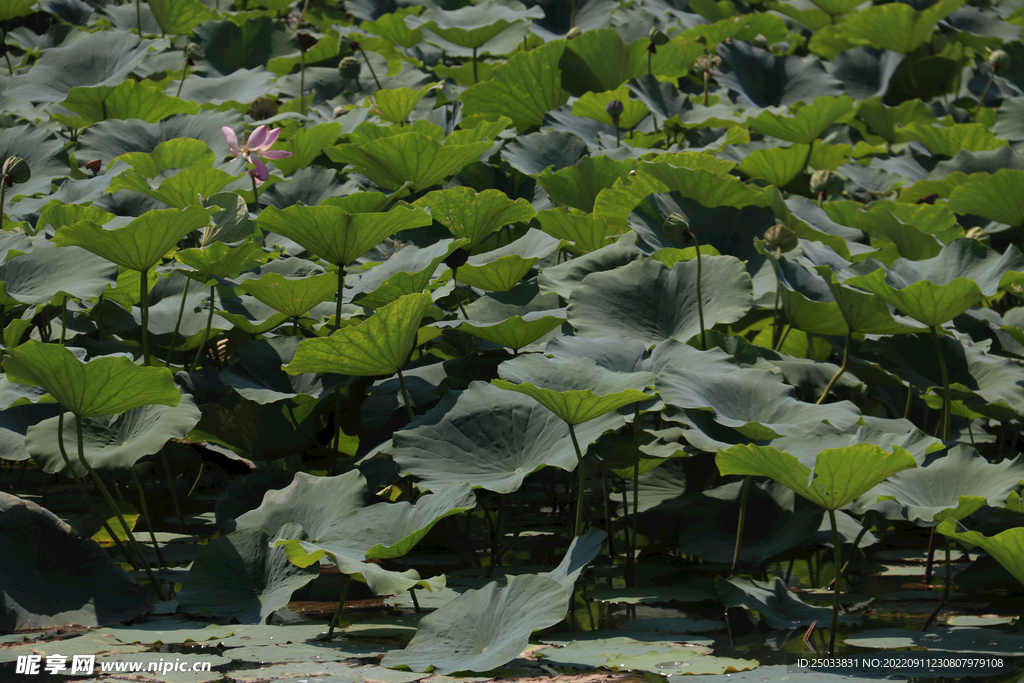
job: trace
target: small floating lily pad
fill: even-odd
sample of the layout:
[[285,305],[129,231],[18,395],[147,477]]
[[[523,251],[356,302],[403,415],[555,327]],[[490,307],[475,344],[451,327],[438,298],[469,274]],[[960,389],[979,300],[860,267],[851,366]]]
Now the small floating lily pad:
[[608,602],[616,604],[653,604],[673,601],[678,602],[698,602],[714,600],[715,596],[705,592],[691,589],[660,587],[649,587],[647,588],[619,589],[598,589],[587,592],[584,597],[601,602]]

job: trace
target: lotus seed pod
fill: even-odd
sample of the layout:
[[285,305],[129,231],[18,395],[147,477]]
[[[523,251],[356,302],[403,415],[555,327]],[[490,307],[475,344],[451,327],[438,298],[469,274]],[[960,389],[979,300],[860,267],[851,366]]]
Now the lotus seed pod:
[[250,106],[248,113],[251,118],[257,121],[266,119],[277,115],[279,108],[278,102],[270,98],[262,97],[254,101]]
[[666,238],[674,240],[679,239],[686,239],[686,234],[690,232],[689,228],[689,224],[685,217],[678,213],[672,213],[665,221],[663,225],[663,233]]
[[798,244],[798,238],[796,234],[783,224],[776,224],[766,230],[764,237],[766,248],[773,252],[780,250],[783,252],[787,252],[795,248]]
[[303,53],[307,52],[315,46],[320,40],[307,33],[299,32],[295,34],[296,40],[300,48]]
[[717,68],[721,63],[721,58],[717,55],[704,54],[698,57],[693,68],[699,73],[710,72]]
[[826,186],[831,179],[832,175],[829,170],[822,169],[816,171],[811,175],[810,182],[810,189],[813,195],[817,196],[824,193]]
[[617,120],[620,117],[624,110],[624,104],[619,100],[611,100],[606,105],[606,112],[613,120]]
[[1010,56],[1004,51],[1000,49],[991,52],[988,57],[988,63],[993,72],[998,72],[1007,65]]
[[361,72],[361,64],[357,58],[353,56],[346,56],[340,62],[338,68],[340,75],[347,80],[354,80],[358,78]]
[[648,37],[651,43],[658,46],[664,45],[668,43],[669,39],[667,35],[657,27],[652,27],[648,33]]
[[571,40],[581,35],[582,31],[577,27],[572,27],[566,36],[566,40]]
[[185,49],[185,53],[188,58],[202,60],[206,58],[205,53],[201,46],[193,42],[189,42]]
[[27,182],[31,177],[31,172],[27,163],[21,157],[8,157],[3,165],[2,173],[4,181],[9,187],[15,184],[19,184]]
[[983,228],[976,226],[967,231],[965,235],[968,238],[977,240],[986,246],[991,246],[991,236]]

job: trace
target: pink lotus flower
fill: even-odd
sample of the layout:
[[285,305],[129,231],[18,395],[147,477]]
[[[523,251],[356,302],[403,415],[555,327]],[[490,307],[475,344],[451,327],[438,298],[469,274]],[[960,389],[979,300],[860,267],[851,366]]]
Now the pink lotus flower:
[[265,125],[261,125],[254,130],[243,145],[239,145],[235,132],[231,128],[223,127],[222,132],[231,151],[237,158],[241,158],[253,165],[257,185],[269,178],[269,171],[262,158],[274,160],[292,156],[292,152],[280,150],[270,150],[280,135],[280,127],[271,131]]

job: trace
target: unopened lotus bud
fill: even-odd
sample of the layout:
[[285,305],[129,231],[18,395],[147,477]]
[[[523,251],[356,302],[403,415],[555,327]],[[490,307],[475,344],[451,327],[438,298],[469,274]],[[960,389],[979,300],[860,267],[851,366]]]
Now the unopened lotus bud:
[[8,157],[2,167],[2,174],[3,180],[7,187],[11,187],[15,184],[19,184],[27,182],[31,177],[31,172],[27,163],[21,157]]
[[996,73],[1006,66],[1009,60],[1009,55],[1004,51],[1000,49],[991,52],[988,57],[988,63],[994,73]]
[[460,247],[450,254],[444,261],[445,265],[452,269],[454,271],[456,270],[467,262],[469,257],[469,251]]
[[572,27],[566,36],[566,40],[570,40],[574,39],[582,34],[581,28],[577,27]]
[[347,80],[354,80],[358,78],[361,72],[361,64],[357,58],[353,56],[346,56],[340,62],[338,68],[341,77]]
[[201,46],[193,42],[186,44],[185,53],[187,57],[193,59],[204,60],[206,57],[205,53]]
[[318,39],[311,35],[303,32],[297,32],[295,36],[300,49],[303,53],[307,52],[311,49],[318,43]]
[[657,27],[652,27],[648,33],[648,37],[651,43],[659,46],[667,44],[670,41],[667,35]]
[[977,226],[970,229],[966,232],[965,237],[976,240],[987,246],[991,246],[991,236],[982,228]]
[[605,105],[606,112],[616,123],[618,119],[622,114],[624,110],[624,104],[619,100],[611,100]]
[[796,234],[783,224],[776,224],[766,230],[764,237],[766,248],[773,252],[780,251],[787,252],[795,248],[798,244],[798,238]]
[[102,163],[102,159],[93,159],[85,164],[86,169],[90,171],[95,175],[99,174],[101,167]]
[[672,240],[683,239],[688,243],[687,235],[690,234],[690,227],[688,222],[685,217],[678,213],[672,213],[665,221],[663,225],[663,233],[665,237]]
[[832,176],[831,172],[828,170],[822,169],[816,171],[811,175],[810,182],[810,189],[812,194],[816,197],[821,197],[825,195],[826,191],[826,187]]

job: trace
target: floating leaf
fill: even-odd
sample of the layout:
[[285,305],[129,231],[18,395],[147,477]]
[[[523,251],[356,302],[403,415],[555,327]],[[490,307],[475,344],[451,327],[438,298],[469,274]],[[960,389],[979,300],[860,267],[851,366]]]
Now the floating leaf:
[[[718,578],[716,582],[720,599],[726,607],[740,606],[755,610],[761,614],[771,629],[791,629],[796,627],[809,625],[813,622],[827,623],[831,610],[827,608],[808,605],[790,591],[784,580],[777,576],[767,583],[739,578]],[[858,617],[851,615],[843,615],[839,618],[841,623],[857,621]]]
[[352,164],[355,170],[366,175],[383,188],[397,189],[408,183],[413,190],[420,190],[440,183],[450,175],[477,158],[494,145],[488,141],[459,145],[442,145],[427,136],[417,133],[404,133],[389,137],[379,138],[362,145],[346,144],[325,148],[325,152],[331,160],[341,163]]

